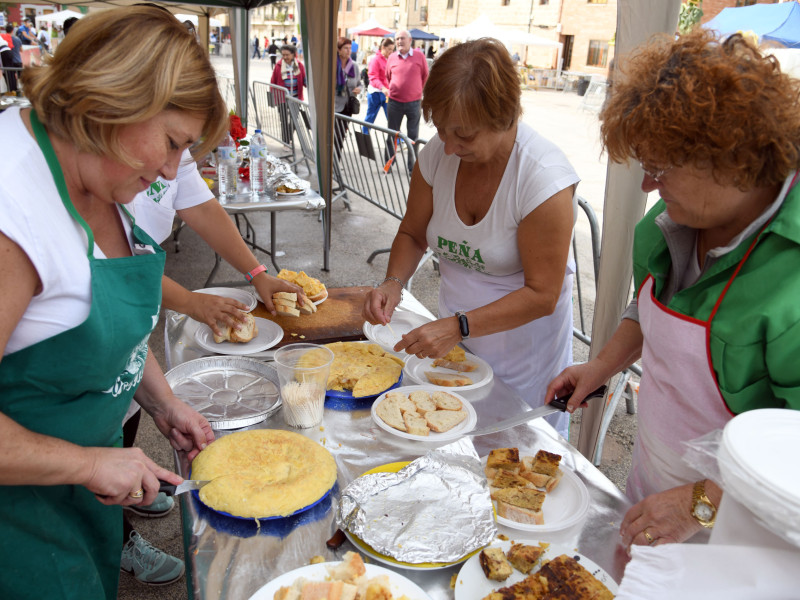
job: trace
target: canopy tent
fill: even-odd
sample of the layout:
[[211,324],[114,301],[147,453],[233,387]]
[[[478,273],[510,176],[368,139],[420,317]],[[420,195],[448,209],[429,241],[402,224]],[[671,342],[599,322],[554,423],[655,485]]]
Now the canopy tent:
[[70,10],[63,10],[58,12],[40,15],[35,16],[35,25],[37,29],[40,28],[41,23],[46,23],[51,26],[54,25],[63,26],[63,22],[70,18],[81,18],[86,15],[82,13]]
[[702,26],[706,28],[715,30],[726,36],[739,32],[753,31],[758,37],[761,42],[775,42],[789,48],[800,48],[800,4],[794,1],[777,4],[756,4],[749,6],[724,8],[718,15]]
[[412,28],[409,32],[411,35],[413,40],[436,41],[440,39],[440,37],[436,35],[416,28]]
[[532,34],[523,30],[505,28],[494,24],[487,16],[482,14],[474,21],[464,26],[443,30],[439,33],[441,38],[465,41],[487,37],[491,37],[499,39],[507,45],[512,44],[558,48],[563,47],[560,42]]
[[380,27],[376,27],[371,29],[360,31],[354,35],[370,37],[393,37],[395,33]]
[[[347,29],[348,35],[353,36],[357,35],[361,36],[365,36],[369,35],[381,37],[393,33],[392,30],[384,27],[375,19],[371,18],[357,26]],[[368,32],[383,32],[381,33],[366,33]]]
[[[189,21],[196,27],[198,27],[198,16],[195,14],[179,14],[177,12],[174,16],[179,20],[183,22],[185,21]],[[209,17],[208,23],[210,27],[215,28],[219,28],[223,26],[222,22],[215,18]]]
[[[626,165],[609,164],[604,209],[602,244],[590,356],[594,357],[616,328],[627,300],[631,277],[631,256],[633,227],[643,214],[646,198],[640,187],[642,172],[638,164]],[[320,193],[326,200],[324,236],[325,270],[329,268],[332,175],[335,56],[334,47],[337,36],[338,0],[297,0],[300,26],[309,85]],[[238,113],[247,120],[247,87],[249,48],[249,10],[272,2],[272,0],[201,0],[197,3],[185,0],[179,3],[164,3],[175,11],[199,15],[201,36],[208,35],[209,6],[229,8],[230,14]],[[624,55],[656,33],[671,33],[676,30],[680,3],[660,0],[618,0],[616,48],[618,57]],[[586,457],[593,458],[606,403],[590,403],[583,413],[578,448]],[[141,0],[64,0],[60,5],[131,5]],[[480,31],[477,37],[487,35],[486,31]],[[504,36],[508,33],[501,29],[499,35]]]

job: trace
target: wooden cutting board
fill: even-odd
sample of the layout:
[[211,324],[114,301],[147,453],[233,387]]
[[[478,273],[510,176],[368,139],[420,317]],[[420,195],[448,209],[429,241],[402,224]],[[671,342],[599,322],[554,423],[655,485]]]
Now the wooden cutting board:
[[347,341],[364,340],[362,309],[366,295],[373,288],[365,286],[341,288],[328,288],[328,298],[317,306],[317,312],[310,315],[302,315],[298,317],[272,316],[260,302],[252,312],[254,316],[268,319],[280,325],[284,331],[284,337],[275,347],[280,347],[290,343],[302,342],[323,344],[338,341]]

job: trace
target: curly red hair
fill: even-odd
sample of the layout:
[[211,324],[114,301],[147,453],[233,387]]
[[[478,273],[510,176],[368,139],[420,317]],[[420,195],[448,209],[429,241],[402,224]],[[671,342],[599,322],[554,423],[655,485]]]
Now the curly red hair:
[[701,29],[676,38],[658,38],[629,57],[614,75],[608,99],[600,115],[602,140],[611,160],[623,163],[633,156],[649,167],[691,166],[710,170],[719,183],[730,183],[744,190],[781,183],[794,170],[800,167],[800,82],[782,73],[775,57],[766,56],[738,33],[721,42],[713,32]]

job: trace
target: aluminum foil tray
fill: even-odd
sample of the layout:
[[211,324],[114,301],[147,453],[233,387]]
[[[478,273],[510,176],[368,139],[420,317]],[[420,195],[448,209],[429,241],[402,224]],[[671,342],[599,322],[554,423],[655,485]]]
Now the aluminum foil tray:
[[279,379],[273,367],[252,358],[227,356],[213,356],[195,359],[182,364],[166,373],[166,378],[176,396],[207,418],[213,429],[223,430],[243,428],[263,421],[280,408]]

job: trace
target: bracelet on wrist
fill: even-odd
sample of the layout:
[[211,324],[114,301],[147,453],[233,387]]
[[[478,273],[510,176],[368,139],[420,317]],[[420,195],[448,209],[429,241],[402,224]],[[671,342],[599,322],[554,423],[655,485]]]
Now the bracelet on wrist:
[[262,272],[269,273],[267,268],[263,263],[245,274],[245,278],[247,282],[252,284],[253,278]]
[[378,285],[383,285],[383,284],[391,281],[395,282],[399,284],[401,288],[401,290],[405,288],[405,284],[402,280],[397,277],[393,276],[388,276]]

